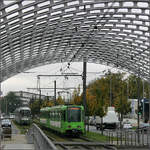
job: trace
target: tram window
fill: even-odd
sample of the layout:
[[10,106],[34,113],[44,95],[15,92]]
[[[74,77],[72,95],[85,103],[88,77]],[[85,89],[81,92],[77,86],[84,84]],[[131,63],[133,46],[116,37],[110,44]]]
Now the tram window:
[[55,122],[57,115],[56,117],[56,112],[54,112],[54,120]]
[[52,120],[54,120],[54,112],[52,112]]
[[85,113],[86,112],[82,111],[82,121],[84,121],[85,117]]
[[58,118],[58,114],[59,113],[55,112],[55,119],[57,122]]
[[45,116],[47,119],[48,115],[48,112],[45,112]]
[[52,112],[50,112],[50,116],[49,114],[50,120],[52,117]]
[[66,120],[66,116],[65,112],[66,114],[65,109],[64,112],[63,110],[61,114],[62,116],[62,120],[65,121]]
[[22,116],[30,116],[31,115],[30,111],[26,110],[21,110],[20,113]]
[[80,122],[81,120],[81,112],[80,108],[74,108],[76,107],[72,108],[69,108],[68,111],[68,122]]
[[58,121],[60,121],[61,115],[60,117],[60,112],[58,112]]

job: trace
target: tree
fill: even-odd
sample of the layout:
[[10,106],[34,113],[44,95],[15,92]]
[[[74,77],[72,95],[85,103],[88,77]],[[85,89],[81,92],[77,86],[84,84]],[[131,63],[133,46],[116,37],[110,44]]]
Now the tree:
[[96,101],[96,103],[94,103],[96,108],[95,110],[95,114],[93,115],[96,115],[97,113],[102,116],[103,112],[104,114],[103,109],[104,107],[104,109],[108,106],[109,102],[108,92],[106,91],[108,91],[107,88],[107,82],[105,78],[100,78],[102,79],[95,80],[92,84],[91,82],[88,88],[89,93],[94,96],[94,98]]
[[82,104],[82,99],[80,93],[80,86],[79,84],[78,88],[73,91],[72,97],[71,104],[80,105]]
[[91,115],[95,115],[96,111],[97,104],[96,97],[90,94],[89,90],[87,88],[86,95],[87,109],[87,111],[88,115],[93,116]]
[[14,92],[9,92],[7,95],[2,98],[1,103],[1,109],[2,113],[7,113],[5,114],[13,113],[14,112],[16,108],[20,107],[22,105],[22,101],[21,101],[20,97],[15,95]]
[[[138,94],[138,87],[137,89],[138,85],[138,77],[134,75],[130,75],[127,79],[128,84],[129,98],[132,99],[130,98],[135,99],[137,99],[138,95],[137,92]],[[140,98],[143,98],[143,96],[147,98],[149,98],[149,84],[148,82],[143,80],[140,78],[139,79],[139,89],[140,87],[139,92],[140,90],[139,94]]]
[[[101,123],[102,135],[103,133],[103,118],[106,114],[108,105],[109,105],[108,87],[108,82],[106,78],[103,78],[95,80],[88,85],[87,92],[88,90],[91,96],[89,97],[93,97],[93,100],[91,100],[95,102],[93,102],[94,114],[91,115],[98,115],[101,119]],[[87,108],[90,110],[88,111],[91,111],[91,107]]]
[[34,115],[39,115],[40,111],[39,113],[39,106],[40,108],[40,109],[44,107],[50,107],[54,106],[54,101],[52,100],[47,100],[49,99],[42,100],[42,101],[38,99],[34,99],[34,101],[33,99],[31,104],[30,102],[30,106],[31,112],[34,118],[36,116]]
[[43,100],[41,108],[42,107],[50,107],[54,106],[54,101],[46,99],[44,100]]
[[56,100],[56,104],[59,105],[64,105],[65,103],[65,102],[60,95]]
[[119,116],[120,123],[120,127],[122,127],[122,123],[124,115],[125,115],[131,111],[131,105],[130,107],[131,104],[128,100],[126,95],[125,84],[122,83],[121,88],[121,90],[119,94],[118,93],[118,97],[116,97],[115,104],[114,103],[116,112],[118,112]]
[[40,112],[39,111],[40,100],[38,99],[39,100],[34,100],[34,102],[30,104],[31,112],[34,118],[36,114],[37,116]]

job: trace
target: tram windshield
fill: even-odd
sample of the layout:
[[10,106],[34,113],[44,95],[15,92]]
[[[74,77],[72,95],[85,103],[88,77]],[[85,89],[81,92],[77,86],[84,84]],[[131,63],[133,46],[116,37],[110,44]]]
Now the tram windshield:
[[29,110],[21,110],[20,112],[22,116],[27,116],[28,118],[31,114]]
[[76,107],[70,107],[72,108],[68,108],[68,122],[80,122],[81,120],[81,112],[80,108]]

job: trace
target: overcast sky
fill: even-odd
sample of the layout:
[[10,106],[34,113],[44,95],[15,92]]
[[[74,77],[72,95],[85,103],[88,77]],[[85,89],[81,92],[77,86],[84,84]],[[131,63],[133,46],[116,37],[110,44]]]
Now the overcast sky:
[[[6,80],[7,81],[2,82],[2,88],[3,96],[7,94],[10,91],[25,91],[29,92],[38,93],[37,90],[30,90],[26,88],[37,88],[37,75],[46,74],[61,74],[62,72],[65,73],[73,73],[82,74],[83,70],[83,63],[71,63],[68,69],[68,63],[60,63],[58,64],[53,64],[40,67],[30,70],[26,71],[28,73],[21,73],[13,77]],[[43,88],[53,88],[54,86],[54,80],[56,80],[56,85],[58,88],[77,87],[80,83],[82,86],[82,78],[80,77],[68,77],[68,79],[66,79],[63,77],[41,77],[40,80],[40,87]],[[104,65],[88,63],[87,66],[87,84],[92,80],[99,77],[104,74],[103,72],[104,70],[108,71],[108,69],[111,69],[111,71],[115,71],[115,69],[108,67],[104,66]],[[53,90],[42,90],[43,95],[44,94],[53,95]]]

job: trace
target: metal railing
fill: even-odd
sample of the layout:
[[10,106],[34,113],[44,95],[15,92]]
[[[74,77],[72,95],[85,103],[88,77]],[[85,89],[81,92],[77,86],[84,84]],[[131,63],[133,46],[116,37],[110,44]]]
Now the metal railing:
[[119,146],[123,146],[140,147],[150,147],[150,131],[148,130],[149,131],[139,130],[134,131],[132,130],[120,130],[116,131],[108,130],[107,129],[106,134],[108,137],[109,144],[113,144]]
[[33,124],[31,128],[29,129],[27,133],[27,137],[28,143],[31,143],[29,144],[33,143],[35,147],[36,150],[58,150],[52,142],[43,132],[36,124]]

